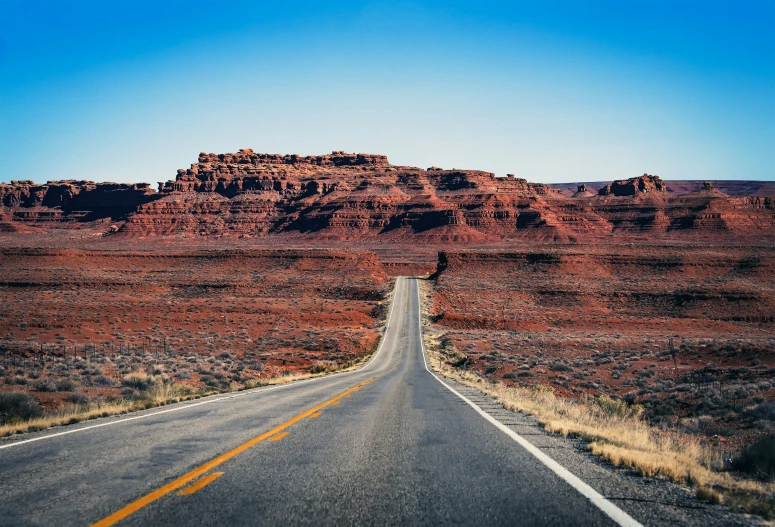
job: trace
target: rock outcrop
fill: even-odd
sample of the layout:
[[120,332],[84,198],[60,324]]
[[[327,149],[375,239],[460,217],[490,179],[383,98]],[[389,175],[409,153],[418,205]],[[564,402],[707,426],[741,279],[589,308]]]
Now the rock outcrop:
[[101,183],[71,180],[49,181],[45,184],[37,184],[28,180],[15,180],[8,184],[0,184],[0,203],[5,210],[10,211],[11,219],[16,221],[49,222],[76,221],[91,221],[103,218],[120,218],[135,210],[141,205],[157,198],[157,194],[151,189],[148,183],[131,184]]
[[147,184],[132,185],[78,181],[51,181],[44,185],[19,180],[0,187],[0,208],[5,232],[19,231],[17,224],[35,228],[110,218],[121,221],[105,229],[105,234],[121,236],[300,236],[321,239],[376,239],[437,243],[487,243],[519,239],[562,241],[604,236],[667,236],[694,232],[762,236],[771,236],[775,227],[775,212],[771,198],[729,197],[711,187],[679,196],[670,195],[660,177],[646,174],[606,185],[596,194],[581,184],[572,198],[547,185],[532,183],[514,176],[498,177],[489,172],[431,167],[427,169],[391,165],[385,156],[339,152],[318,156],[262,154],[247,149],[231,154],[202,154],[190,168],[179,170],[174,180],[159,184],[159,192],[153,192]]
[[[715,180],[711,182],[700,180],[662,180],[667,188],[667,192],[673,195],[679,195],[703,189],[706,183],[710,183],[718,190],[726,195],[740,197],[763,196],[775,196],[775,181],[741,180]],[[589,191],[596,193],[608,182],[597,182],[578,182],[556,183],[549,184],[549,186],[561,191],[563,195],[570,196],[577,192],[579,184],[585,184]]]
[[599,195],[630,196],[667,191],[667,187],[658,176],[645,174],[642,176],[628,179],[615,181],[611,184],[600,189]]
[[241,150],[235,154],[200,154],[198,161],[188,169],[179,170],[175,180],[160,184],[160,199],[139,207],[122,228],[123,233],[142,234],[226,235],[233,234],[255,236],[281,233],[340,239],[353,239],[380,236],[399,239],[409,236],[422,240],[450,242],[494,242],[514,229],[517,223],[543,228],[529,204],[559,193],[546,185],[534,184],[512,176],[500,178],[489,172],[431,167],[427,169],[390,165],[385,155],[334,153],[329,155],[304,157],[257,154],[250,150]]
[[727,195],[715,187],[713,182],[708,181],[704,182],[702,187],[690,192],[686,195],[699,196],[727,197]]
[[577,190],[572,197],[578,199],[578,198],[593,197],[595,194],[588,190],[587,186],[585,184],[581,184],[577,186]]

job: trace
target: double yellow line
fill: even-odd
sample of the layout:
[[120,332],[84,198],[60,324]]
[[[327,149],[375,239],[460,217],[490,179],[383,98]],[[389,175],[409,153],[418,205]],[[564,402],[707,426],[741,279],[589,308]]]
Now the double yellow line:
[[[330,405],[338,403],[340,399],[350,396],[354,392],[373,381],[373,377],[354,386],[334,397],[296,416],[271,430],[256,437],[202,465],[177,479],[144,496],[92,525],[92,527],[104,527],[113,525],[138,511],[151,503],[172,492],[186,485],[219,465],[261,442],[279,433],[305,418],[309,417]],[[217,476],[210,479],[208,483],[216,478]]]

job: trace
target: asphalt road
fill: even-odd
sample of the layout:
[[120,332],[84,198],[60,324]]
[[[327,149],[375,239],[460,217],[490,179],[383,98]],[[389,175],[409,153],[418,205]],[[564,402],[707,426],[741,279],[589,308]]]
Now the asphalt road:
[[[629,485],[638,490],[644,485],[586,458],[566,440],[557,448],[536,443],[547,438],[540,428],[505,411],[470,390],[434,375],[426,368],[422,345],[417,280],[398,279],[389,322],[380,349],[363,369],[312,380],[204,399],[122,417],[104,419],[0,442],[0,525],[289,525],[623,525],[685,523],[713,524],[713,518],[743,520],[697,503],[674,489],[654,499],[677,503],[644,505],[645,498],[610,497]],[[612,481],[616,489],[606,493]]]

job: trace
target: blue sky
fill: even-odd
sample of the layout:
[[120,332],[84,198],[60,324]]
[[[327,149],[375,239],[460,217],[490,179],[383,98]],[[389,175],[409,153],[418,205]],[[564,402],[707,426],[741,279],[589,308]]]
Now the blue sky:
[[667,179],[775,179],[775,0],[700,1],[626,0],[573,2],[554,0],[519,2],[249,2],[112,0],[108,2],[0,0],[0,180],[90,179],[100,181],[165,181],[195,161],[199,152],[232,152],[242,148],[274,153],[318,154],[338,150],[387,154],[393,164],[482,169],[543,182],[613,180],[651,172]]

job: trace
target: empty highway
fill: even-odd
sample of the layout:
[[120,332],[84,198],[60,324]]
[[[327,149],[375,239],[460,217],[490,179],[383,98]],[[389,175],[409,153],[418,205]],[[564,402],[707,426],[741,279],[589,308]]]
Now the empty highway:
[[746,520],[698,502],[667,486],[652,483],[650,491],[637,479],[590,460],[566,439],[550,437],[528,418],[507,412],[476,392],[429,372],[422,344],[418,280],[398,278],[388,322],[379,350],[362,369],[315,379],[223,395],[0,441],[0,525],[620,525],[733,522]]

